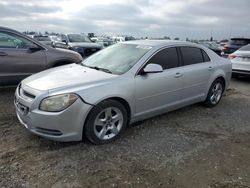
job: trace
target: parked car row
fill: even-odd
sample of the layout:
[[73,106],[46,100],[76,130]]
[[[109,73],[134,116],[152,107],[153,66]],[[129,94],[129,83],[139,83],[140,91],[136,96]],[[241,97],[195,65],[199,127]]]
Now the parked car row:
[[121,42],[133,40],[135,40],[135,38],[131,36],[112,37],[103,37],[105,36],[99,37],[94,37],[88,38],[90,37],[82,33],[70,33],[68,34],[59,34],[55,36],[41,35],[33,35],[29,36],[37,40],[42,43],[56,48],[60,48],[69,49],[78,52],[84,58],[88,57],[89,56],[103,48],[107,47],[116,43]]
[[102,49],[102,46],[99,44],[92,42],[89,38],[89,37],[84,34],[76,34],[70,33],[68,34],[62,34],[58,36],[57,35],[58,39],[57,41],[54,41],[54,47],[59,48],[69,49],[78,52],[84,58],[85,58]]
[[248,44],[250,44],[250,39],[248,38],[231,38],[229,42],[225,44],[222,50],[222,56],[228,57],[227,56],[232,53],[233,53],[240,48]]
[[[74,141],[81,140],[84,135],[94,144],[100,144],[107,143],[116,139],[122,134],[128,124],[188,105],[198,102],[203,102],[210,107],[217,105],[229,83],[233,71],[233,76],[250,74],[250,43],[229,55],[229,59],[220,57],[220,50],[216,43],[203,41],[198,44],[187,42],[164,40],[145,40],[125,42],[114,44],[104,38],[95,38],[89,39],[85,34],[62,34],[54,37],[42,35],[35,35],[30,37],[12,29],[0,27],[0,84],[5,85],[21,83],[17,87],[15,95],[15,105],[18,118],[25,127],[33,133],[51,139],[61,141]],[[229,43],[239,47],[242,44],[247,44],[247,40],[238,40],[242,42]],[[92,43],[94,39],[98,43]]]

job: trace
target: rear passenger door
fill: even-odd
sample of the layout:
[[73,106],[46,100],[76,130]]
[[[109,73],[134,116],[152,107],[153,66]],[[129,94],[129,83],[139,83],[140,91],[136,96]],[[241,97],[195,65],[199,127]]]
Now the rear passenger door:
[[206,90],[208,81],[212,73],[213,69],[212,63],[211,63],[209,58],[205,51],[196,47],[184,46],[179,48],[182,60],[182,64],[183,68],[182,70],[183,78],[183,89],[182,96],[186,101],[190,101],[197,102],[204,98],[206,94]]

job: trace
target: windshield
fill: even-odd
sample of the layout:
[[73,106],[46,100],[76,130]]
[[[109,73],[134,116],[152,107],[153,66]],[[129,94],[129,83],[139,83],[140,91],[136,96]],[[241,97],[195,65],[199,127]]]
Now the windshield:
[[91,42],[89,38],[86,36],[82,34],[68,34],[69,43],[70,42]]
[[138,60],[152,48],[148,46],[141,46],[129,44],[116,44],[112,46],[111,46],[100,51],[91,56],[81,63],[86,66],[93,67],[97,67],[102,69],[106,69],[113,73],[114,74],[122,74],[126,72],[137,63]]

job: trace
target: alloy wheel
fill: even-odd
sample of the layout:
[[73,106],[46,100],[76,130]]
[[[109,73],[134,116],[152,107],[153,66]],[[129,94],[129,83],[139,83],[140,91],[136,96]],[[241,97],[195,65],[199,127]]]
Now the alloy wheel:
[[217,82],[213,87],[211,93],[210,99],[211,103],[215,105],[216,104],[219,102],[222,96],[223,91],[223,87],[221,83],[219,82]]
[[94,132],[97,137],[102,140],[108,140],[116,136],[120,131],[123,125],[123,123],[124,119],[121,110],[115,107],[108,107],[101,111],[96,117],[94,123]]

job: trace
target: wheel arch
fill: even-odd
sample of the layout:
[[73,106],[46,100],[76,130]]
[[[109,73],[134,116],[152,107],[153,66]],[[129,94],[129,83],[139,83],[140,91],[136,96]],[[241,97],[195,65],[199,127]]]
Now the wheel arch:
[[206,90],[206,97],[208,93],[211,86],[216,79],[221,79],[223,82],[224,86],[223,91],[227,88],[228,83],[226,82],[228,82],[226,73],[225,71],[221,69],[218,69],[210,76]]
[[128,102],[128,101],[121,97],[108,97],[110,98],[106,98],[98,102],[94,105],[92,107],[89,111],[85,119],[82,129],[82,139],[84,140],[86,138],[85,129],[86,123],[87,123],[91,113],[94,108],[99,104],[105,101],[110,100],[114,100],[120,102],[125,108],[128,114],[128,123],[130,122],[131,116],[131,108]]
[[51,63],[50,67],[56,67],[69,64],[76,62],[75,61],[71,59],[61,59],[57,60],[52,63]]
[[125,108],[128,114],[128,118],[130,121],[131,115],[131,107],[128,101],[125,99],[121,97],[115,96],[111,97],[109,97],[101,100],[100,102],[99,100],[95,106],[98,105],[98,104],[103,102],[107,100],[114,100],[120,102]]
[[219,76],[215,79],[214,80],[214,81],[218,79],[220,79],[223,83],[223,93],[225,91],[226,81],[224,77],[223,76]]

